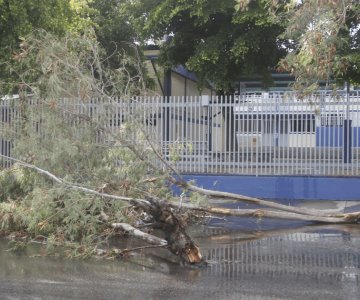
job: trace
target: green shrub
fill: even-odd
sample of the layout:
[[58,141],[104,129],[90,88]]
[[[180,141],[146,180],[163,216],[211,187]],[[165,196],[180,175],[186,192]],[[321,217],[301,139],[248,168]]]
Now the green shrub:
[[34,179],[31,171],[15,164],[12,168],[8,169],[0,170],[0,202],[8,200],[15,200],[20,199],[23,197],[33,189]]

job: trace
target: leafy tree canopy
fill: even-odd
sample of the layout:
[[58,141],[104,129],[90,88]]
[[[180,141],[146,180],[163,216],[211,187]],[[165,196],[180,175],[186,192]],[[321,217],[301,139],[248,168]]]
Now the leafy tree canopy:
[[[275,66],[278,61],[285,53],[278,36],[282,33],[286,25],[283,21],[269,13],[268,4],[265,0],[247,2],[246,8],[235,7],[236,3],[232,0],[185,0],[181,1],[171,0],[137,0],[128,2],[128,10],[131,14],[132,19],[142,34],[143,40],[151,39],[155,41],[162,40],[164,36],[168,37],[166,42],[162,43],[160,61],[166,66],[172,66],[182,64],[195,73],[203,83],[206,79],[214,83],[218,91],[228,92],[232,90],[234,82],[242,76],[256,73],[261,74],[265,77],[269,74],[269,69]],[[278,6],[278,12],[285,10],[288,1],[284,1],[284,4]]]
[[[293,51],[288,54],[285,59],[280,62],[281,67],[293,73],[296,78],[295,88],[311,92],[318,88],[318,83],[320,80],[329,81],[330,79],[347,80],[355,84],[360,84],[360,46],[359,42],[360,34],[359,28],[360,12],[360,4],[358,0],[346,0],[342,1],[328,0],[304,0],[302,1],[295,1],[288,14],[289,24],[283,36],[293,42]],[[275,4],[282,1],[275,1]]]
[[129,51],[129,43],[133,45],[136,36],[135,31],[127,19],[127,17],[124,13],[121,6],[122,2],[118,0],[97,0],[91,3],[90,7],[97,12],[93,15],[92,19],[95,24],[95,28],[98,39],[101,44],[106,50],[108,56],[111,56],[118,51],[125,48]]
[[[97,39],[105,51],[105,53],[108,58],[109,67],[116,69],[122,68],[124,63],[123,56],[126,53],[129,57],[133,57],[135,60],[142,61],[142,52],[138,50],[137,41],[137,34],[133,26],[128,20],[128,14],[126,10],[124,10],[124,1],[114,0],[94,0],[89,4],[89,8],[94,12],[91,17],[92,22],[93,21]],[[127,69],[133,76],[137,77],[140,68],[147,86],[152,86],[153,83],[151,79],[146,76],[146,68],[140,63],[135,69],[133,64],[127,64]]]
[[[123,52],[130,53],[134,56],[138,53],[131,44],[134,40],[134,31],[127,21],[120,8],[121,1],[115,0],[26,0],[22,1],[12,0],[0,0],[0,78],[2,82],[0,89],[5,93],[13,93],[14,82],[24,81],[19,77],[20,71],[25,66],[19,66],[19,54],[23,49],[21,46],[26,36],[37,30],[48,32],[59,37],[63,37],[66,32],[79,33],[84,34],[90,26],[95,29],[97,39],[105,50],[107,56],[110,57],[109,62],[112,68],[119,68],[123,67],[124,61],[122,57]],[[27,75],[31,75],[35,78],[39,74],[36,62],[29,62]],[[130,66],[129,71],[135,74],[138,71],[132,70]],[[31,78],[28,76],[27,81]]]
[[[0,67],[0,79],[16,78],[14,71],[16,68],[16,60],[14,60],[14,54],[18,51],[23,38],[34,30],[40,28],[58,35],[63,35],[70,27],[72,16],[72,8],[69,1],[57,0],[25,0],[21,1],[13,0],[0,0]],[[2,86],[3,89],[7,90],[7,87]]]

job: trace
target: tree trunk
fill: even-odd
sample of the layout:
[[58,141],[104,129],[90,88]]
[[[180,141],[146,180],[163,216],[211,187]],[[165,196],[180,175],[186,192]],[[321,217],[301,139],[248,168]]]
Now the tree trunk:
[[146,199],[150,204],[145,208],[143,202],[141,207],[154,218],[154,220],[159,228],[165,233],[165,239],[168,243],[168,249],[173,253],[181,258],[183,262],[190,264],[198,264],[204,262],[199,248],[187,233],[186,230],[186,222],[183,216],[174,212],[174,210],[167,201],[161,201],[150,198]]

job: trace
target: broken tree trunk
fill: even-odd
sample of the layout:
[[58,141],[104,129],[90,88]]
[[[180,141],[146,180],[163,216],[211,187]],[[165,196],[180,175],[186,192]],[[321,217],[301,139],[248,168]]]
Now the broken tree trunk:
[[141,204],[141,208],[151,215],[156,223],[157,227],[163,231],[165,235],[165,239],[168,244],[168,249],[173,253],[181,258],[185,263],[192,264],[198,264],[204,262],[199,248],[187,233],[186,230],[186,220],[180,214],[176,214],[170,204],[166,201],[159,201],[149,197],[147,200],[151,205],[147,205]]

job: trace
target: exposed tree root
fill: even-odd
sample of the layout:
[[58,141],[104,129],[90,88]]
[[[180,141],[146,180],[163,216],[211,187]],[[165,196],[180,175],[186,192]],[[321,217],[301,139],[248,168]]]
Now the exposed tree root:
[[150,203],[147,207],[142,206],[143,209],[153,217],[158,226],[165,234],[165,239],[168,243],[168,247],[170,251],[181,258],[185,262],[191,264],[197,264],[202,262],[202,256],[199,248],[187,233],[186,230],[186,222],[181,214],[176,214],[167,201],[159,201],[151,198],[147,198]]

